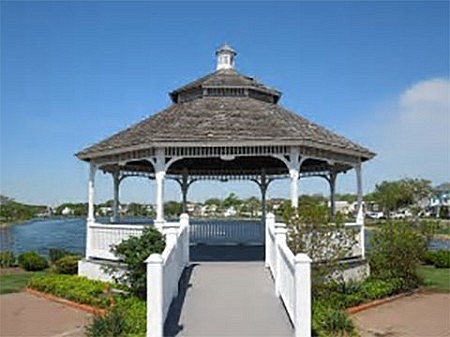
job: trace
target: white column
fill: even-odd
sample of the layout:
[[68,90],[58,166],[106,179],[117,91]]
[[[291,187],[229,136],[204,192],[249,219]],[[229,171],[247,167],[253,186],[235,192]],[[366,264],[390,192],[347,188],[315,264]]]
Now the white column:
[[362,188],[362,180],[361,167],[361,163],[358,163],[355,167],[357,183],[357,203],[358,213],[359,213],[361,208],[362,208],[363,195]]
[[297,254],[295,257],[295,288],[296,292],[295,297],[295,317],[294,321],[295,331],[295,337],[311,337],[311,322],[312,318],[311,309],[311,264],[312,260],[305,254]]
[[114,191],[113,204],[113,213],[112,220],[117,222],[118,218],[119,198],[119,187],[120,181],[119,176],[119,172],[114,172],[113,175],[113,187]]
[[147,322],[146,337],[163,337],[164,325],[163,300],[163,260],[161,254],[153,254],[146,260],[147,266]]
[[290,188],[291,206],[294,208],[298,208],[298,182],[301,162],[300,161],[299,150],[296,148],[291,148],[289,159],[289,166],[290,184]]
[[358,211],[356,219],[356,223],[360,225],[360,236],[361,254],[362,258],[365,258],[365,236],[364,215],[363,206],[362,201],[363,203],[362,181],[362,172],[361,163],[358,163],[355,167],[357,182],[357,203]]
[[91,160],[90,165],[90,167],[88,185],[88,213],[87,222],[94,222],[95,220],[95,211],[94,207],[95,197],[95,176],[97,168],[97,167]]
[[156,154],[155,167],[156,192],[156,219],[155,223],[160,224],[164,222],[164,191],[165,169],[165,158],[163,149],[158,149]]

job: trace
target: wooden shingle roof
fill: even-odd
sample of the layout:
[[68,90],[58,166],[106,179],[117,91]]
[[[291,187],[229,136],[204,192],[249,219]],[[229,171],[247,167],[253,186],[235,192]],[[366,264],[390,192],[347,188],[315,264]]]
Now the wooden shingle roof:
[[353,142],[303,118],[277,104],[281,93],[258,82],[252,78],[241,75],[232,69],[217,71],[170,93],[174,103],[164,110],[102,141],[87,148],[76,154],[79,159],[86,160],[108,154],[122,153],[136,147],[143,148],[147,147],[180,146],[196,144],[200,146],[208,146],[212,144],[223,144],[228,146],[248,144],[299,145],[319,148],[359,157],[363,160],[371,159],[375,154],[367,149]]

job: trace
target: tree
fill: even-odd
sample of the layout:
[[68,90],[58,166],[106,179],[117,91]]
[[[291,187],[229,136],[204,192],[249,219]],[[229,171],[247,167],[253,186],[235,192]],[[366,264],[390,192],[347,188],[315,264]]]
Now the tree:
[[374,193],[372,194],[373,200],[377,202],[383,209],[387,217],[389,217],[389,213],[402,207],[411,206],[418,206],[419,201],[430,196],[432,192],[431,183],[430,181],[422,179],[414,179],[407,178],[397,181],[384,181],[380,184],[376,185]]
[[204,205],[215,205],[219,206],[223,203],[222,202],[220,199],[216,198],[211,198],[207,199],[204,203]]
[[235,207],[240,205],[242,201],[239,199],[235,193],[231,193],[224,199],[223,204],[223,206],[226,208],[231,207]]
[[356,233],[355,229],[345,227],[341,217],[337,215],[333,223],[330,222],[330,215],[326,206],[322,205],[302,205],[296,210],[291,208],[285,212],[285,219],[288,229],[287,243],[294,254],[301,253],[305,253],[313,260],[312,269],[312,278],[313,292],[317,295],[327,287],[323,287],[332,280],[339,283],[343,283],[343,273],[344,267],[341,260],[348,256],[356,242]]
[[299,197],[299,205],[317,205],[326,204],[327,200],[328,199],[321,194],[317,194],[309,195],[304,194]]
[[183,204],[175,201],[169,201],[164,204],[164,211],[167,216],[179,216],[183,211]]

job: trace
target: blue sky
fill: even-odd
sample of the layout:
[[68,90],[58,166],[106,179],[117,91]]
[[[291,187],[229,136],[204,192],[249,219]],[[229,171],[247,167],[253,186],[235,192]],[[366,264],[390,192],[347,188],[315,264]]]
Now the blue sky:
[[[374,160],[364,165],[364,188],[367,193],[381,180],[408,177],[430,178],[435,184],[450,180],[449,99],[449,3],[424,1],[374,2],[123,2],[116,1],[87,2],[15,2],[1,1],[1,193],[25,202],[56,204],[63,201],[86,201],[87,165],[73,156],[77,151],[169,106],[168,92],[215,69],[215,48],[224,42],[230,43],[238,52],[236,63],[238,70],[282,91],[281,105],[368,147],[379,154]],[[257,186],[247,183],[199,183],[192,186],[189,198],[196,200],[212,197],[223,197],[234,190],[244,197],[258,194]],[[121,193],[122,201],[154,202],[153,183],[136,179],[125,180]],[[316,178],[301,180],[301,192],[327,192],[326,182]],[[112,197],[110,176],[98,175],[98,200],[106,200]],[[356,192],[354,173],[338,178],[338,192]],[[288,196],[288,182],[276,182],[269,190],[269,197]],[[179,188],[168,182],[166,189],[167,199],[179,199]]]

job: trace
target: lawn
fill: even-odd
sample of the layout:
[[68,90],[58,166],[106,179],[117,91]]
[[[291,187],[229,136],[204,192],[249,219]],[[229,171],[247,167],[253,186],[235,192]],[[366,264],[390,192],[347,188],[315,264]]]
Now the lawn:
[[427,288],[445,291],[450,293],[450,269],[446,268],[436,268],[433,266],[418,266],[418,272],[421,277],[423,277],[425,285]]
[[0,274],[0,294],[4,294],[8,293],[19,292],[23,290],[27,283],[29,278],[37,275],[44,274],[44,272],[22,272],[24,273],[4,274]]

